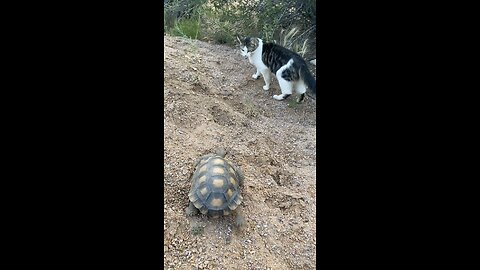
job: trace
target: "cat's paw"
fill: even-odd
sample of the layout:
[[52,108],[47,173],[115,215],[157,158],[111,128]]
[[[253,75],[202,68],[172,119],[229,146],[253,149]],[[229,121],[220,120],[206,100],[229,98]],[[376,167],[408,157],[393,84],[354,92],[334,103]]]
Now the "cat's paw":
[[265,85],[264,84],[263,88],[266,92],[267,91],[269,90],[269,86]]
[[254,74],[253,73],[252,78],[256,80],[257,79],[259,78],[259,75]]
[[273,98],[277,100],[279,100],[279,101],[284,99],[283,95],[273,95]]

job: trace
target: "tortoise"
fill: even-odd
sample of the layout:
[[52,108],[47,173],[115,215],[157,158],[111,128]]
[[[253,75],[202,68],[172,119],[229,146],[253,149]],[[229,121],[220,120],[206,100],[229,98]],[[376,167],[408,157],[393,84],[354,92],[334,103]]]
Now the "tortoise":
[[229,215],[236,210],[236,225],[239,227],[243,225],[245,221],[239,207],[243,199],[240,193],[240,186],[243,186],[244,176],[241,170],[234,164],[225,158],[227,151],[222,148],[217,148],[215,152],[204,155],[196,160],[195,170],[191,177],[191,187],[188,195],[190,203],[186,210],[186,215],[191,216],[198,214],[199,212],[208,216],[217,217]]

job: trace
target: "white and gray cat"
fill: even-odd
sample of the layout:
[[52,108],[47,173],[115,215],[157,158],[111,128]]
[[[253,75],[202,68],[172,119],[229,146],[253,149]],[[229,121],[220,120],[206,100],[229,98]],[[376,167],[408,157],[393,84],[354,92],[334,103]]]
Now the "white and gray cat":
[[265,81],[264,90],[269,90],[271,79],[271,73],[275,74],[280,86],[282,94],[272,96],[277,100],[282,100],[290,96],[294,89],[299,95],[296,102],[303,101],[307,86],[313,94],[316,94],[316,82],[309,70],[305,61],[300,55],[281,46],[273,43],[265,43],[259,38],[247,37],[242,40],[238,37],[237,38],[240,44],[242,56],[249,59],[249,62],[257,68],[256,73],[251,76],[257,80],[261,73]]

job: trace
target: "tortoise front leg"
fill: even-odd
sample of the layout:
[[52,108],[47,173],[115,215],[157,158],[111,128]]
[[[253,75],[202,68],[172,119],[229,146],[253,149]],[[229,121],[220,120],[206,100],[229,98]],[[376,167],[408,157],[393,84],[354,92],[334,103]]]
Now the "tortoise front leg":
[[232,164],[232,166],[236,172],[238,176],[239,184],[241,186],[243,186],[244,182],[244,175],[242,171],[239,167],[234,164]]
[[185,209],[187,216],[192,216],[198,214],[199,210],[194,206],[192,202],[190,202],[189,206]]

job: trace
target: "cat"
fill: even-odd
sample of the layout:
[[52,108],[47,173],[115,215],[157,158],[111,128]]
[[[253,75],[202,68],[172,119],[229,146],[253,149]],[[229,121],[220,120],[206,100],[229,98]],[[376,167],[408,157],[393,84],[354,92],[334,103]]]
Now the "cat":
[[281,95],[273,95],[273,98],[280,101],[285,99],[291,95],[293,88],[298,93],[297,104],[303,101],[307,87],[316,96],[316,82],[309,70],[305,61],[300,55],[281,46],[273,43],[263,43],[262,39],[253,37],[245,37],[242,41],[237,35],[237,40],[239,41],[241,50],[241,55],[250,60],[248,61],[256,67],[256,73],[251,76],[256,80],[262,75],[266,84],[262,87],[266,91],[270,89],[271,73],[275,74],[280,86],[281,91]]

